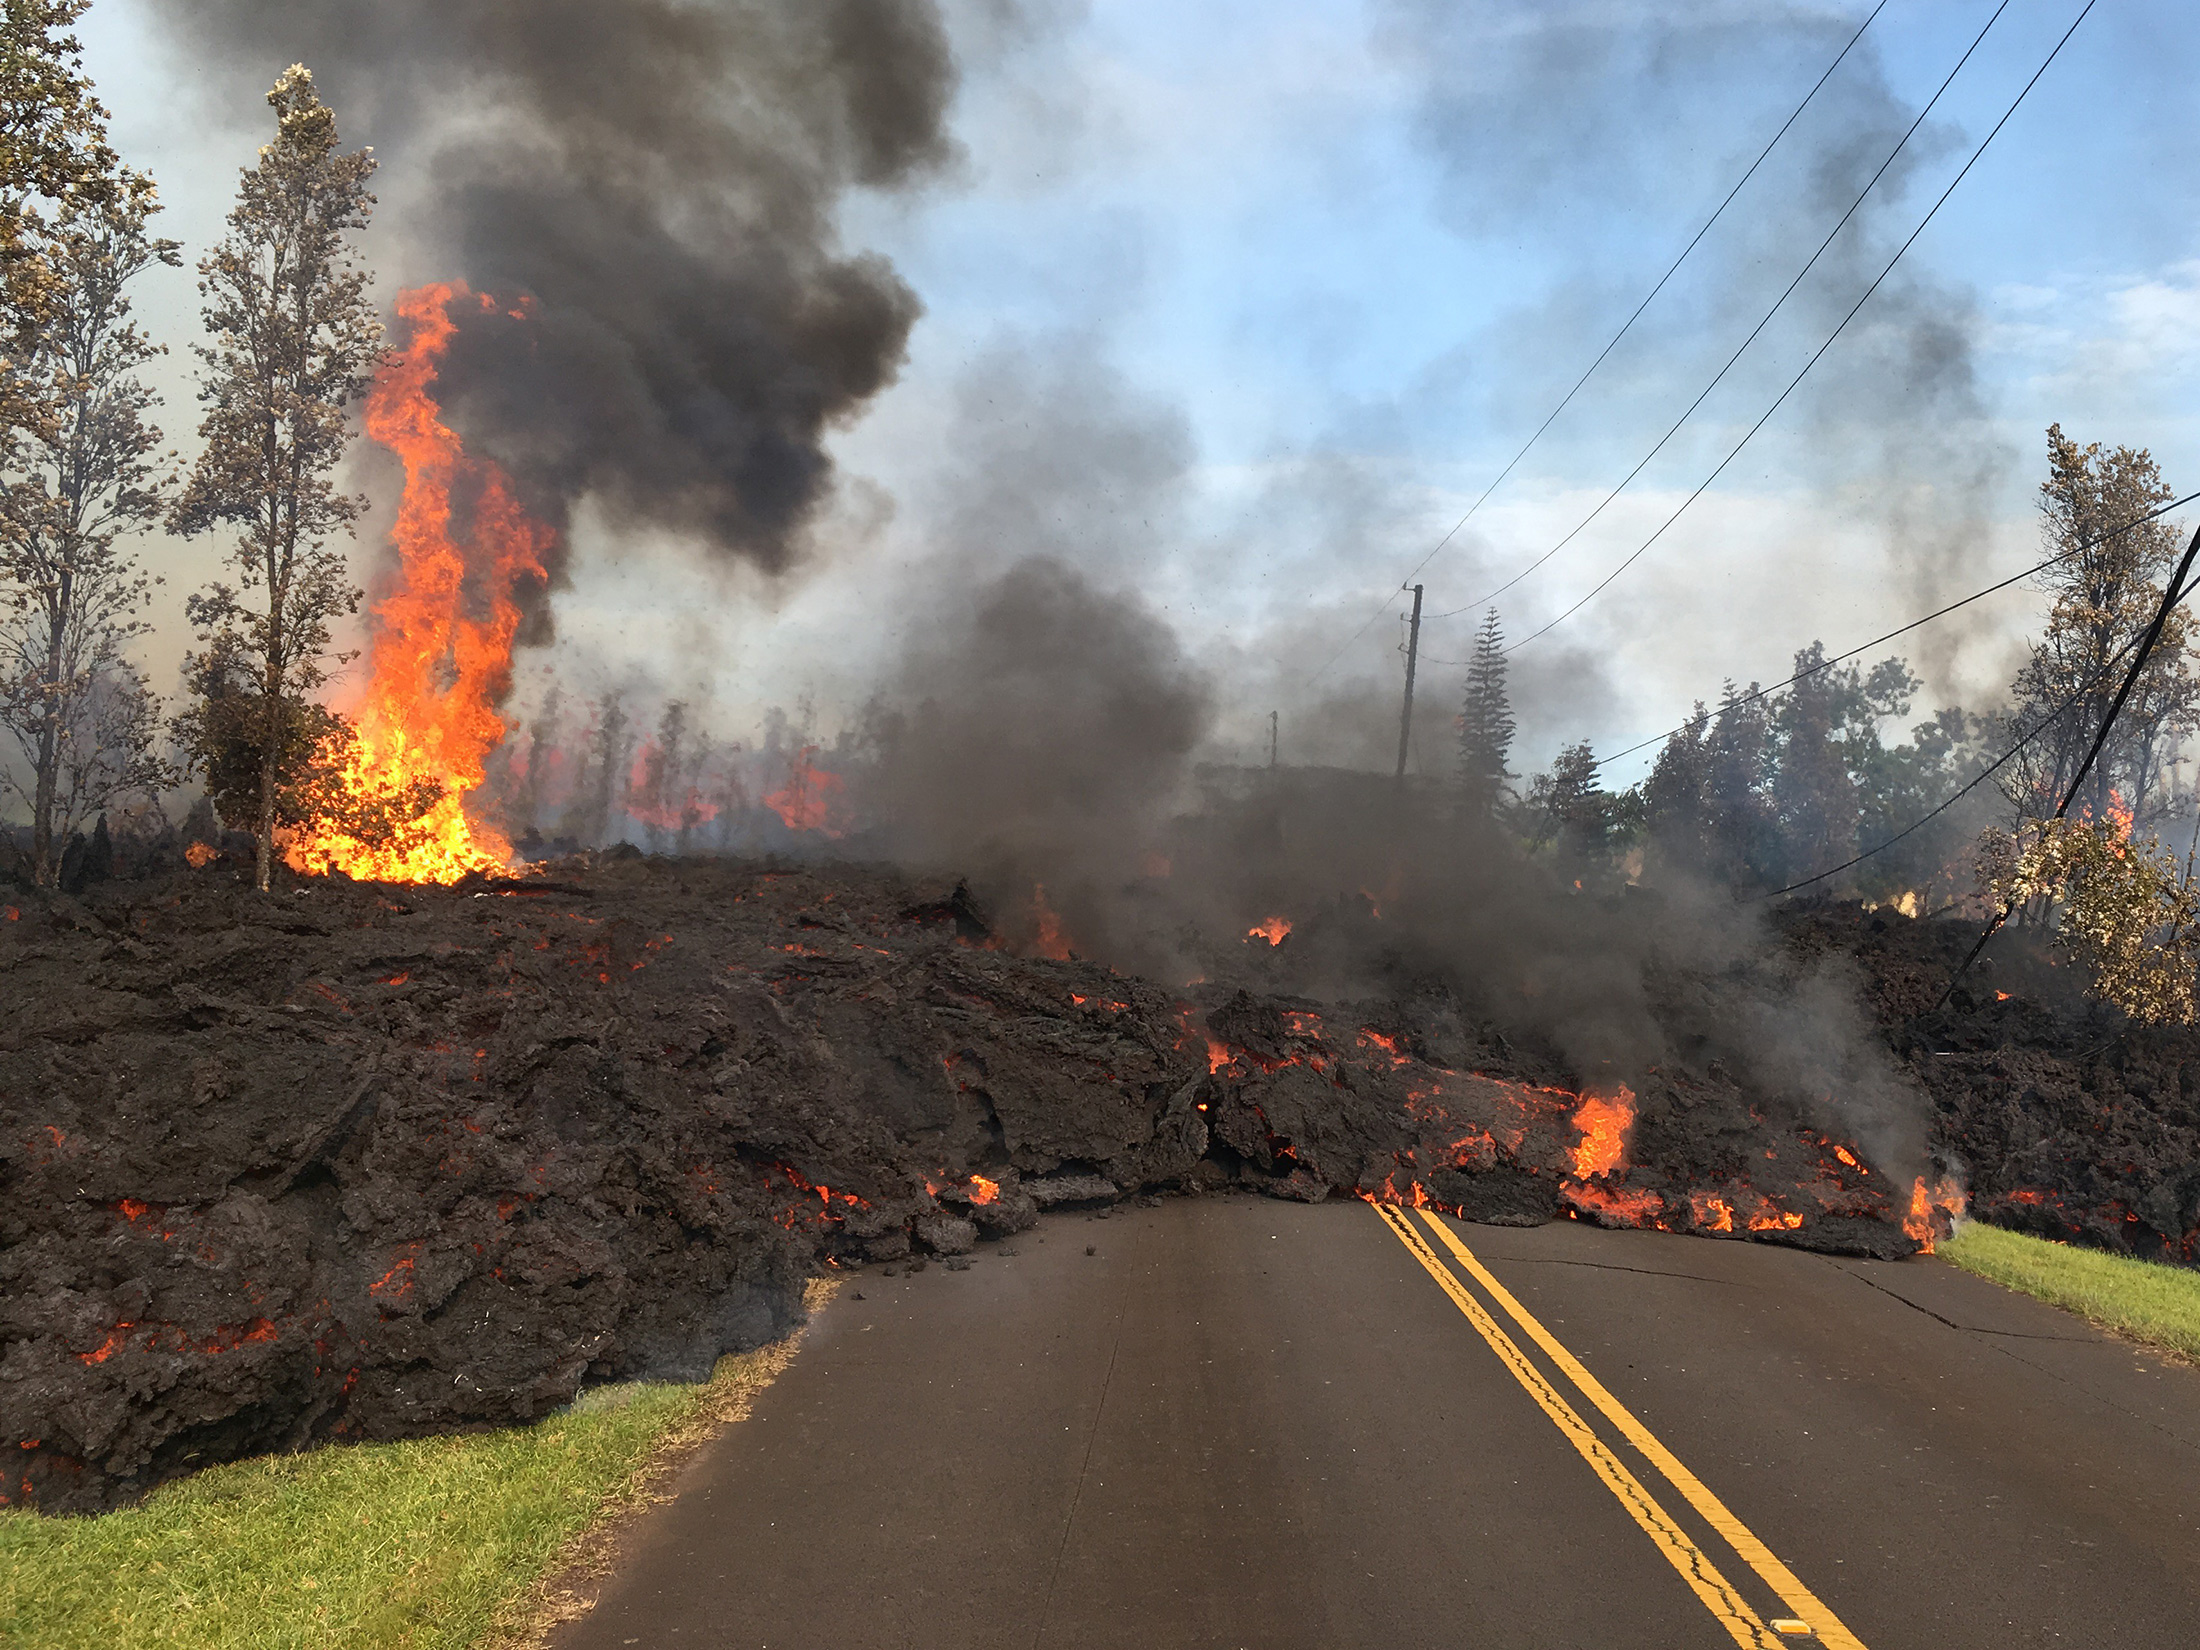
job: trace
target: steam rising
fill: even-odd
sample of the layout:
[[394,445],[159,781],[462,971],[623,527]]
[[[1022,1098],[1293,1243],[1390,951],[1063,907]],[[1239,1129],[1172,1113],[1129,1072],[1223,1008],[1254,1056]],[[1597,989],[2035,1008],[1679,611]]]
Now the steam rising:
[[776,573],[797,557],[801,528],[832,482],[824,436],[895,377],[920,303],[885,260],[840,251],[833,212],[851,187],[905,188],[936,172],[953,154],[943,121],[955,76],[939,14],[924,0],[808,0],[800,6],[679,4],[677,0],[401,0],[369,7],[322,0],[160,0],[192,47],[227,71],[262,83],[294,59],[311,64],[354,139],[375,142],[407,177],[432,180],[413,214],[432,275],[461,277],[497,302],[467,312],[443,377],[444,409],[472,449],[503,464],[554,523],[591,495],[625,523],[691,535]]

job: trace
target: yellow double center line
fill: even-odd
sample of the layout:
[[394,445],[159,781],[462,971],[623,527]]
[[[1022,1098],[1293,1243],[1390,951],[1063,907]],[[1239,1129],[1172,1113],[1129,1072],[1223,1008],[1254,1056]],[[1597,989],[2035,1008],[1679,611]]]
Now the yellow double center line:
[[1564,1376],[1656,1469],[1794,1614],[1769,1625],[1463,1284],[1404,1210],[1376,1204],[1377,1212],[1452,1300],[1530,1396],[1591,1467],[1731,1637],[1746,1650],[1772,1650],[1787,1635],[1807,1633],[1832,1650],[1864,1650],[1864,1646],[1814,1594],[1536,1319],[1479,1261],[1448,1226],[1424,1211],[1420,1219],[1466,1272],[1544,1353]]

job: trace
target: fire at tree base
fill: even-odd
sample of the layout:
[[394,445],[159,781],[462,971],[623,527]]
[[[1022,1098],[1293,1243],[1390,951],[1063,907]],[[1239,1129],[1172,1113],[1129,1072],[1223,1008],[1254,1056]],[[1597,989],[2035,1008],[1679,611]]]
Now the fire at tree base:
[[409,888],[316,879],[267,900],[219,867],[0,910],[0,959],[21,1006],[0,1042],[0,1425],[7,1504],[64,1513],[113,1507],[194,1468],[259,1452],[504,1425],[544,1415],[600,1380],[705,1377],[718,1355],[773,1339],[798,1321],[803,1279],[833,1265],[955,1255],[1030,1224],[1046,1206],[1238,1188],[1305,1200],[1350,1196],[1426,1204],[1503,1225],[1576,1217],[1893,1259],[1945,1231],[1950,1195],[1886,1177],[1853,1149],[1713,1071],[1674,1070],[1596,1094],[1428,997],[1340,1006],[1216,985],[1174,991],[1085,962],[1009,955],[961,888],[874,870],[643,859],[626,850],[530,879]]

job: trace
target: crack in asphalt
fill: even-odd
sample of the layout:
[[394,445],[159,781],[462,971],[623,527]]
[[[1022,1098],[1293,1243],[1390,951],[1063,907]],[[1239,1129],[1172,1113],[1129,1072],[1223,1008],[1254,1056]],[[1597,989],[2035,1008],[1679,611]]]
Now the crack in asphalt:
[[[1709,1277],[1703,1275],[1580,1260],[1545,1257],[1505,1258],[1507,1264],[1536,1265],[1561,1265],[1703,1282],[1730,1287],[1754,1289],[1760,1286],[1738,1280]],[[1499,1257],[1483,1257],[1487,1260]]]
[[1078,1480],[1065,1519],[1061,1537],[1050,1571],[1047,1589],[1035,1627],[1032,1645],[1037,1650],[1044,1637],[1063,1562],[1087,1479],[1120,1347],[1123,1324],[1129,1302],[1131,1270],[1126,1268],[1124,1285],[1118,1301],[1108,1363],[1094,1412]]
[[2000,1330],[1960,1323],[1890,1289],[1868,1277],[1838,1264],[1834,1269],[1960,1333],[2012,1339],[2059,1342],[2075,1344],[2097,1344],[2103,1337],[2089,1335],[2066,1335]]

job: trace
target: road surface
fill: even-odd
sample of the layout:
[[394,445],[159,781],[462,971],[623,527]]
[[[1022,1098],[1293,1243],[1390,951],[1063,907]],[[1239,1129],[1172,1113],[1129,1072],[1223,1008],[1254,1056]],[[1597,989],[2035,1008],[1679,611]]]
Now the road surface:
[[559,1630],[555,1649],[1118,1650],[1466,1647],[1485,1650],[1817,1644],[1885,1650],[1997,1650],[2034,1643],[2167,1650],[2200,1644],[2200,1371],[2168,1364],[1930,1258],[1892,1265],[1564,1222],[1529,1230],[1477,1227],[1353,1203],[1312,1206],[1230,1196],[1052,1219],[960,1272],[860,1276],[817,1318],[799,1355],[744,1421],[683,1472],[676,1500],[638,1522],[593,1613]]

